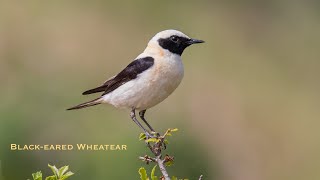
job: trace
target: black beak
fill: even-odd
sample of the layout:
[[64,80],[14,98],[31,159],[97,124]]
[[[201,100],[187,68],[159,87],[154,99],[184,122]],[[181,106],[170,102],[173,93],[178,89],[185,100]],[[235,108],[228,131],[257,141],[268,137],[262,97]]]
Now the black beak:
[[187,43],[190,45],[199,43],[203,43],[206,41],[195,39],[190,39]]

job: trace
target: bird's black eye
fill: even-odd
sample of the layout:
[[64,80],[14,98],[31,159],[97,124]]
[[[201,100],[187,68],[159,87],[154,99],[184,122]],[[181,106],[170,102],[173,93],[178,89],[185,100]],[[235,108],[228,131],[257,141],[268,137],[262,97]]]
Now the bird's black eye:
[[178,41],[178,37],[176,36],[172,36],[170,37],[171,41],[176,42]]

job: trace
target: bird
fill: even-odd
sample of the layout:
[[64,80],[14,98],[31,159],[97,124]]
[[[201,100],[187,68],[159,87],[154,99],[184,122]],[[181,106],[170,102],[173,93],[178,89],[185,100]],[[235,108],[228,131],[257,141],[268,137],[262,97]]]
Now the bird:
[[[101,85],[95,88],[86,91],[81,94],[85,95],[102,92],[101,96],[92,100],[67,109],[68,110],[72,110],[85,108],[101,104],[110,104],[117,108],[126,109],[130,109],[130,117],[143,131],[147,137],[153,137],[152,135],[155,131],[145,118],[146,111],[158,104],[168,97],[178,86],[182,80],[184,75],[184,67],[182,61],[181,56],[185,49],[191,45],[205,42],[202,40],[194,39],[177,30],[169,29],[157,33],[156,35],[152,37],[144,51],[139,55],[120,72],[107,80]],[[148,127],[151,131],[151,133],[137,120],[136,111],[139,111],[139,115],[141,119]]]

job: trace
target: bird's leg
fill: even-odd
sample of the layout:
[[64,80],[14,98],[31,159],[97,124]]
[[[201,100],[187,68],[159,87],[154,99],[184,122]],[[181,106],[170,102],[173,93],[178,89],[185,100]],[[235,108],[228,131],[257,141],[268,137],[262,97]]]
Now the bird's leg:
[[146,110],[143,110],[139,112],[139,115],[141,119],[142,119],[152,132],[155,132],[153,128],[152,128],[150,124],[149,126],[149,124],[144,117]]
[[146,130],[136,118],[135,111],[134,107],[130,113],[130,116],[133,121],[143,130],[147,137],[147,138],[151,137],[150,133]]
[[151,126],[146,120],[144,117],[146,110],[143,110],[139,112],[139,115],[140,117],[145,123],[149,128],[150,129],[152,134],[157,136],[155,137],[159,137],[160,135],[160,134],[156,132],[155,131]]

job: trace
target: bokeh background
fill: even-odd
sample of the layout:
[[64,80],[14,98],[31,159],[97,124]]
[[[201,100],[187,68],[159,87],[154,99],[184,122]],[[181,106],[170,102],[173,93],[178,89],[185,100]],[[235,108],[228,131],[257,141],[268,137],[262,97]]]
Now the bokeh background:
[[[184,178],[196,179],[203,173],[206,179],[247,180],[281,180],[320,179],[320,170],[320,5],[319,1],[280,0],[262,1],[147,1],[13,1],[5,0],[0,2],[0,165],[0,179],[14,180],[31,178],[31,173],[41,169],[47,176],[50,172],[46,164],[70,165],[71,170],[76,173],[71,179],[139,179],[138,168],[145,165],[136,158],[149,152],[142,142],[138,141],[139,130],[129,118],[128,111],[116,109],[110,106],[99,106],[78,111],[64,111],[68,107],[91,99],[96,96],[81,96],[83,91],[96,86],[123,68],[143,50],[148,40],[157,32],[166,29],[178,29],[195,38],[204,39],[206,43],[188,48],[182,56],[185,67],[185,77],[181,85],[167,100],[147,112],[148,121],[161,133],[170,127],[178,127],[179,131],[171,140],[167,153],[175,156],[176,162],[174,166],[168,168],[169,174]],[[10,151],[10,143],[25,144],[128,144],[128,151],[19,151]]]

